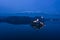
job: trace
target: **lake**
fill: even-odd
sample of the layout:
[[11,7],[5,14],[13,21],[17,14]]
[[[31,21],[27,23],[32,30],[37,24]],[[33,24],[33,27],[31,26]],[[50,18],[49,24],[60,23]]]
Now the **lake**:
[[[30,40],[28,39],[35,40],[46,40],[44,39],[49,40],[56,40],[60,39],[60,21],[51,21],[53,22],[48,21],[44,23],[47,23],[45,24],[47,25],[42,28],[38,30],[37,30],[33,28],[29,25],[16,25],[5,23],[0,23],[0,40],[19,40],[23,39],[26,40],[24,39],[28,40],[26,39]],[[50,14],[51,15],[47,14],[21,14],[17,13],[19,14],[1,14],[0,16],[4,17],[5,15],[5,17],[8,16],[32,16],[30,17],[36,16],[40,16],[41,15],[45,17],[46,18],[60,18],[60,16],[58,15],[56,15],[52,14],[54,15]]]

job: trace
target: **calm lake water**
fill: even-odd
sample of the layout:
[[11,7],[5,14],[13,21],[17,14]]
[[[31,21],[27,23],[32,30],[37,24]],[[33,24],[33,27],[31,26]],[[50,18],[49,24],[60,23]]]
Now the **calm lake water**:
[[[47,39],[45,40],[56,39],[56,40],[60,39],[60,21],[54,21],[56,22],[52,21],[54,22],[47,21],[46,24],[47,25],[42,28],[38,30],[36,30],[29,25],[16,25],[5,23],[0,23],[0,39],[2,40],[6,40],[4,39],[9,40],[14,40],[27,39],[34,39],[39,40],[37,39],[41,40],[39,39],[43,40]],[[25,16],[23,15],[28,16],[33,16],[31,17],[36,16],[40,16],[41,15],[45,17],[46,18],[60,18],[60,16],[58,15],[50,15],[46,14],[48,15],[43,14],[45,15],[41,14],[7,14],[3,15],[1,14],[0,16],[4,16],[2,17],[7,16],[15,16],[13,15],[20,16]]]

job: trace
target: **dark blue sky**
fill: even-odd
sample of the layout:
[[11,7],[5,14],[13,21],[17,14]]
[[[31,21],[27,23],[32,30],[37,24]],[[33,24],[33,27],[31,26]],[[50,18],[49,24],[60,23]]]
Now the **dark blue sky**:
[[60,11],[59,1],[60,2],[59,0],[0,0],[0,13],[18,13],[22,11],[22,12],[25,11],[38,11],[46,13],[59,13]]

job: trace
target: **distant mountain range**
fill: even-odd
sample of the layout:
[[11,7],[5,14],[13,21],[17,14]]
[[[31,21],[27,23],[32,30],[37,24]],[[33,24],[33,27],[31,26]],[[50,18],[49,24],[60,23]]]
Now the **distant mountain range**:
[[58,17],[56,16],[60,17],[60,14],[56,14],[52,13],[51,14],[49,13],[45,13],[38,11],[34,12],[30,11],[27,12],[26,10],[25,12],[15,13],[0,13],[0,16],[32,16],[32,17],[36,16],[40,16],[51,17],[53,16]]

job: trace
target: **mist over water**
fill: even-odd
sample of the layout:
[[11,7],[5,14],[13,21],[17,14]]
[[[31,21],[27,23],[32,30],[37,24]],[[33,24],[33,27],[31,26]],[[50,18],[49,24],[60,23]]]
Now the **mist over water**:
[[[14,16],[32,16],[30,17],[39,16],[44,16],[44,18],[59,18],[60,20],[60,4],[59,6],[60,2],[59,0],[0,0],[0,17]],[[29,25],[16,25],[5,23],[0,23],[0,39],[2,40],[6,40],[4,39],[8,40],[12,40],[25,39],[29,39],[27,38],[31,39],[35,39],[38,40],[39,39],[43,40],[48,39],[48,40],[53,39],[57,39],[55,40],[60,39],[59,36],[60,38],[60,22],[56,21],[57,22],[51,21],[53,22],[47,21],[46,24],[47,25],[42,28],[38,30],[37,30],[33,28]],[[24,13],[21,13],[22,12]],[[31,13],[32,12],[34,13]]]
[[[33,28],[30,25],[13,25],[13,24],[8,24],[8,23],[0,23],[0,37],[2,39],[4,38],[4,39],[7,39],[8,40],[8,39],[14,39],[14,40],[17,40],[17,39],[22,39],[22,38],[27,39],[27,38],[33,38],[34,39],[35,38],[35,39],[41,39],[44,38],[44,39],[50,39],[50,38],[53,38],[53,39],[56,38],[56,39],[59,38],[59,37],[56,36],[59,36],[59,33],[60,33],[60,22],[57,22],[58,21],[54,22],[54,21],[51,22],[49,21],[46,22],[46,26],[44,26],[44,27],[38,30],[37,30]],[[42,14],[45,18],[52,18],[53,17],[53,18],[60,18],[60,17],[57,16],[52,16],[51,14],[50,17],[48,17],[49,15],[44,15]],[[39,16],[39,15],[42,15],[40,14],[38,15],[38,14],[37,15],[35,14],[34,15]],[[33,15],[28,15],[30,16],[33,17]],[[27,16],[27,14],[25,14],[25,16]],[[19,16],[19,15],[15,15],[15,16]],[[24,15],[21,15],[24,16]],[[13,15],[14,16],[14,15]]]

